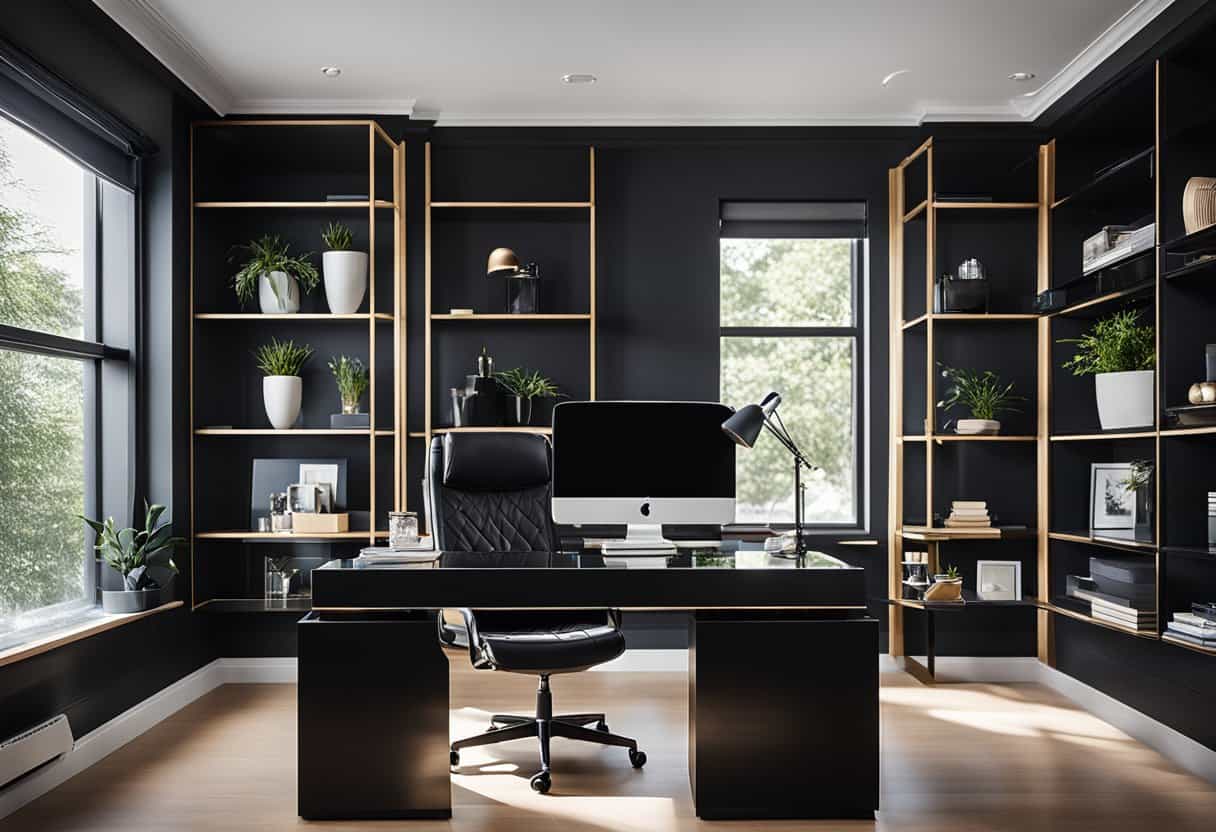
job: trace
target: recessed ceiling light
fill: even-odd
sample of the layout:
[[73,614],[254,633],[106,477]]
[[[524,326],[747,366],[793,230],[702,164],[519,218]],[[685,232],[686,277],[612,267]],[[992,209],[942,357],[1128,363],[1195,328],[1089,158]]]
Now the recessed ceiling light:
[[330,78],[335,78],[341,75],[342,69],[337,66],[324,66],[320,69],[323,75]]
[[1010,80],[1021,82],[1029,81],[1036,77],[1035,73],[1029,72],[1014,72],[1008,76]]
[[564,84],[594,84],[598,79],[594,74],[581,73],[564,74],[561,79]]

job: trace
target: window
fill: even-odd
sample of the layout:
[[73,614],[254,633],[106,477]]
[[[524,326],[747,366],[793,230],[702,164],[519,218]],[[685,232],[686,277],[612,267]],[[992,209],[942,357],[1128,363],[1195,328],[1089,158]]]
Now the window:
[[[828,526],[859,526],[862,508],[862,444],[859,440],[862,399],[863,342],[860,315],[865,256],[864,205],[855,203],[723,203],[720,249],[720,400],[735,406],[759,401],[772,389],[782,394],[781,417],[804,454],[822,470],[803,477],[805,522]],[[794,520],[793,461],[785,449],[770,437],[737,455],[737,522],[743,524],[788,524]]]
[[[36,135],[0,115],[0,649],[17,644],[41,631],[91,613],[96,605],[97,565],[78,515],[98,516],[102,502],[99,471],[115,448],[99,446],[104,413],[113,444],[124,448],[128,440],[129,387],[126,350],[105,345],[100,336],[107,319],[130,320],[131,261],[134,196],[92,173]],[[115,301],[108,315],[99,301],[103,291]],[[104,412],[99,391],[105,378],[107,393]],[[117,496],[119,506],[131,504],[126,493]],[[118,343],[128,343],[128,332],[119,332]],[[114,228],[121,232],[111,244]]]

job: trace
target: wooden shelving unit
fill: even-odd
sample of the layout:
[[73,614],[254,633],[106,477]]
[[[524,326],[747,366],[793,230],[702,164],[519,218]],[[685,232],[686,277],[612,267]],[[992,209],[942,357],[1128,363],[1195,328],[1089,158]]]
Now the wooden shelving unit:
[[[265,601],[259,579],[263,556],[338,546],[344,551],[373,543],[387,534],[375,528],[389,509],[405,507],[403,472],[406,461],[405,388],[405,144],[393,141],[374,120],[286,120],[197,121],[191,128],[190,440],[192,609],[214,612],[307,611],[309,600]],[[329,314],[320,288],[300,313],[270,315],[240,309],[231,293],[227,253],[231,246],[264,233],[281,233],[296,252],[317,248],[319,228],[331,218],[349,222],[368,252],[368,284],[362,311],[350,314]],[[276,334],[362,357],[370,371],[367,404],[370,428],[333,429],[316,424],[323,419],[317,406],[304,427],[280,430],[265,426],[250,348]],[[370,529],[332,534],[261,533],[240,527],[248,522],[249,466],[252,457],[344,457],[348,463],[348,511],[366,510]],[[306,420],[310,397],[336,397],[322,355],[313,355],[314,374],[305,383]],[[366,200],[327,200],[299,192],[318,184],[334,193],[368,193]]]
[[[931,572],[939,570],[942,546],[969,557],[968,547],[1023,543],[1022,550],[1040,537],[1034,506],[1024,510],[1026,525],[1001,528],[999,535],[944,527],[934,519],[947,511],[950,499],[976,497],[988,500],[991,511],[1004,512],[995,495],[959,493],[959,473],[968,454],[981,453],[984,459],[1019,459],[1024,489],[1037,489],[1038,447],[1043,444],[1043,426],[1037,412],[1039,316],[1029,311],[1030,295],[1044,281],[1046,239],[1041,220],[1044,209],[1042,183],[1029,174],[1013,186],[1020,194],[1034,194],[1038,198],[964,202],[939,199],[936,192],[944,170],[951,184],[959,184],[965,174],[948,169],[952,157],[931,137],[889,172],[890,210],[890,436],[888,521],[892,531],[889,547],[889,649],[893,656],[904,656],[904,610],[941,611],[948,607],[904,598],[902,564],[905,548],[928,551]],[[1029,400],[1031,413],[1008,433],[992,436],[970,436],[942,431],[937,409],[939,361],[974,369],[995,369],[1003,374],[1006,367],[978,365],[959,355],[958,338],[999,339],[1012,333],[1028,350],[1018,391]],[[1000,256],[1004,233],[987,228],[993,221],[1017,228],[1027,247],[1016,259],[1028,264],[1031,271],[992,276],[993,306],[985,313],[940,312],[935,305],[935,277],[950,267],[961,245],[974,246],[981,261]],[[1036,607],[1038,599],[990,605],[973,597],[971,603],[953,607]],[[1035,169],[1044,163],[1036,147],[1025,147]],[[999,359],[999,350],[989,350],[976,360]],[[971,234],[963,245],[952,234]]]
[[[434,391],[448,386],[454,379],[434,380],[436,327],[444,327],[447,333],[487,326],[509,327],[504,338],[513,338],[527,332],[544,331],[561,326],[585,325],[589,359],[586,380],[590,400],[596,397],[596,160],[594,147],[586,148],[587,200],[529,201],[507,200],[437,200],[433,198],[433,149],[429,142],[425,149],[425,293],[424,376],[423,395],[424,421],[423,430],[409,433],[409,438],[423,440],[428,447],[433,436],[450,432],[507,431],[550,434],[552,428],[542,425],[519,427],[452,427],[443,425]],[[448,222],[460,222],[461,212],[476,217],[480,211],[496,217],[505,216],[512,221],[531,222],[554,211],[585,215],[589,257],[586,274],[588,301],[587,311],[568,310],[518,315],[494,312],[479,312],[469,315],[451,314],[433,308],[435,291],[450,273],[450,265],[441,261],[434,238],[436,211]],[[544,252],[520,253],[521,257],[540,260],[544,266]],[[503,239],[498,245],[513,246],[512,239]],[[506,369],[500,360],[497,370]],[[440,148],[434,155],[441,156],[443,152]]]

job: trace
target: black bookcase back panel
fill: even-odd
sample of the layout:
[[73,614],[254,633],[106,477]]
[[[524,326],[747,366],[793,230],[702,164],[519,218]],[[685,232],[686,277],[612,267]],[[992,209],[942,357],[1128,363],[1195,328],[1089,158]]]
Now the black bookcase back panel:
[[[959,614],[937,613],[935,621],[935,647],[937,656],[1036,656],[1035,612],[1033,607],[989,607],[971,606]],[[924,619],[925,613],[918,610],[906,610],[904,621],[904,646],[907,655],[925,655]],[[963,583],[968,588],[974,587],[974,579]],[[1002,555],[993,559],[1008,559]]]
[[[926,452],[925,443],[905,443],[903,458],[903,517],[904,525],[927,525],[926,508]],[[919,544],[905,542],[905,548],[916,548]]]
[[903,278],[903,312],[904,320],[911,320],[932,310],[927,305],[927,270],[926,252],[927,230],[926,216],[923,212],[920,216],[904,225]]
[[1162,62],[1162,127],[1163,157],[1161,191],[1161,239],[1168,242],[1186,234],[1183,223],[1182,198],[1189,177],[1216,177],[1216,101],[1211,92],[1216,85],[1216,61],[1211,53],[1209,32],[1208,37]]
[[[1050,572],[1049,577],[1049,601],[1056,602],[1066,597],[1068,575],[1084,576],[1090,576],[1090,559],[1095,557],[1110,560],[1120,560],[1132,563],[1143,562],[1152,563],[1154,555],[1153,551],[1120,550],[1093,544],[1053,540],[1051,544]],[[1076,603],[1084,604],[1083,601],[1070,603],[1066,601],[1063,606],[1072,607]]]
[[590,261],[590,233],[589,212],[581,209],[478,209],[435,209],[432,214],[432,313],[447,313],[453,308],[471,308],[480,313],[501,313],[506,311],[506,279],[500,275],[487,276],[487,258],[494,249],[504,247],[512,249],[522,263],[536,262],[540,272],[540,292],[539,311],[543,313],[588,313],[590,309],[589,279]]
[[960,264],[972,258],[979,260],[988,279],[990,296],[988,311],[1003,313],[1030,312],[1037,285],[1037,212],[1030,210],[986,210],[942,209],[937,212],[937,242],[935,279],[944,274],[958,276]]
[[[1091,524],[1090,490],[1094,463],[1130,463],[1142,460],[1155,460],[1155,439],[1151,438],[1055,442],[1051,443],[1050,526],[1052,531],[1081,534],[1088,534]],[[1130,534],[1132,530],[1127,530],[1119,534]]]
[[925,325],[922,324],[905,332],[903,342],[904,357],[901,370],[903,375],[903,435],[924,435],[927,431],[926,418],[929,405],[927,401],[927,331]]
[[[263,375],[256,365],[256,349],[276,338],[312,347],[313,353],[300,372],[303,387],[301,413],[295,427],[310,428],[330,428],[330,414],[341,413],[341,400],[328,362],[343,355],[369,363],[369,327],[365,321],[296,322],[274,318],[256,322],[216,320],[195,321],[195,427],[271,428],[264,409]],[[376,417],[379,430],[393,429],[393,327],[385,321],[376,325]],[[370,392],[363,395],[363,410],[368,413]]]
[[[1017,561],[1021,564],[1022,578],[1021,582],[1022,596],[1028,600],[1037,594],[1037,547],[1034,538],[1002,540],[962,540],[939,543],[939,564],[943,569],[951,565],[957,566],[965,589],[978,592],[977,573],[977,562],[981,560]],[[919,545],[923,550],[923,545],[910,540],[905,548],[914,551]],[[939,622],[950,616],[943,616]]]
[[982,500],[987,502],[989,511],[999,525],[1021,525],[1033,529],[1036,524],[1036,448],[1033,442],[944,442],[934,448],[934,513],[944,520],[949,514],[952,500]]
[[[369,248],[369,228],[368,211],[360,209],[200,209],[195,212],[195,313],[256,313],[260,311],[256,296],[242,308],[233,288],[233,277],[249,258],[248,252],[239,247],[268,234],[277,235],[290,245],[289,253],[295,256],[307,255],[322,279],[311,293],[301,295],[300,311],[307,313],[330,313],[325,294],[322,263],[323,243],[320,232],[334,220],[344,222],[353,232],[352,250],[367,252]],[[392,314],[393,310],[393,211],[380,208],[376,214],[376,253],[375,268],[376,312]],[[366,292],[358,312],[368,313],[370,292]]]
[[[196,201],[324,201],[328,196],[337,195],[366,199],[369,191],[369,127],[363,126],[286,127],[199,127],[195,128],[194,197]],[[375,143],[375,198],[391,200],[393,193],[391,149],[378,138]]]
[[1034,140],[981,140],[969,138],[964,140],[937,139],[934,145],[934,184],[937,197],[990,199],[999,202],[1038,202],[1038,142]]
[[[1190,612],[1192,603],[1216,604],[1216,554],[1190,555],[1169,552],[1164,555],[1159,574],[1162,585],[1162,606],[1166,613],[1177,612]],[[1162,625],[1169,620],[1167,616],[1163,616]]]
[[[1037,326],[1034,320],[996,321],[946,321],[935,321],[935,384],[934,403],[942,401],[952,384],[942,373],[943,366],[980,372],[991,370],[1000,377],[1002,385],[1012,383],[1014,393],[1024,400],[1009,403],[1019,412],[1002,412],[995,416],[1001,423],[1001,433],[1008,435],[1034,435],[1037,431]],[[954,421],[960,418],[971,418],[972,414],[965,405],[959,404],[949,410],[935,407],[934,419],[939,433],[954,433]]]
[[904,208],[907,213],[912,210],[928,197],[928,153],[923,154],[904,167]]
[[[590,395],[589,360],[589,329],[586,321],[574,320],[523,326],[511,321],[475,321],[451,322],[444,326],[436,325],[433,331],[432,420],[435,427],[452,426],[451,388],[466,386],[466,376],[477,373],[477,358],[483,346],[493,358],[495,370],[499,372],[516,367],[534,370],[551,379],[565,396],[573,400],[587,400]],[[550,425],[554,400],[535,399],[532,425]]]
[[1216,284],[1210,282],[1216,275],[1214,270],[1206,279],[1163,281],[1161,289],[1163,319],[1166,323],[1161,332],[1161,357],[1163,408],[1188,404],[1188,390],[1192,384],[1207,380],[1205,349],[1208,344],[1216,344]]
[[[1097,319],[1125,307],[1140,310],[1140,321],[1151,325],[1155,319],[1154,306],[1147,302],[1123,305],[1107,304],[1085,310],[1090,313],[1084,317],[1058,316],[1052,319],[1051,329],[1050,366],[1052,396],[1050,433],[1055,434],[1089,434],[1102,433],[1097,407],[1095,379],[1092,375],[1075,375],[1072,369],[1062,366],[1077,354],[1077,346],[1067,341],[1079,338],[1091,329]],[[1148,425],[1143,430],[1152,430],[1154,426]]]
[[505,201],[583,202],[590,200],[590,154],[587,145],[514,146],[503,143],[492,145],[431,145],[432,200],[436,202]]
[[1171,546],[1206,547],[1208,539],[1208,492],[1216,492],[1216,446],[1212,436],[1200,435],[1162,437],[1161,475],[1162,495],[1161,503],[1164,543]]

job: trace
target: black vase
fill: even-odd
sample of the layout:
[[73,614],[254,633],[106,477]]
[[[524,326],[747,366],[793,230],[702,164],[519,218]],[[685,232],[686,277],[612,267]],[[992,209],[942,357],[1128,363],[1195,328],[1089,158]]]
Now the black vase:
[[507,420],[509,425],[514,426],[529,426],[531,422],[533,399],[515,395],[508,397],[508,411]]

